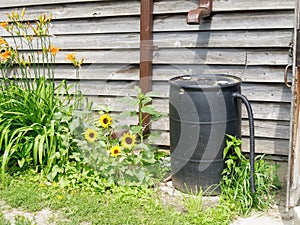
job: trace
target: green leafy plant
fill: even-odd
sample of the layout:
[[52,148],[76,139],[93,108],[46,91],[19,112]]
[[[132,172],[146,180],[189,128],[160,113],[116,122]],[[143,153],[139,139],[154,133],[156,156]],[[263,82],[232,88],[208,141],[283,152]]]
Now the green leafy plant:
[[[145,141],[145,133],[144,135],[145,124],[143,120],[143,113],[148,113],[148,116],[151,116],[151,121],[158,119],[163,115],[160,112],[156,111],[154,107],[148,104],[152,99],[149,94],[143,94],[140,89],[136,87],[137,94],[136,98],[128,97],[121,100],[134,108],[139,107],[138,112],[134,110],[123,114],[120,120],[124,120],[124,115],[130,116],[137,116],[138,120],[138,124],[129,126],[126,124],[119,124],[116,116],[116,120],[107,108],[100,112],[100,115],[95,116],[91,111],[83,111],[81,110],[73,112],[73,120],[71,126],[72,132],[74,135],[74,140],[77,144],[82,154],[84,161],[98,172],[104,178],[110,183],[115,183],[121,185],[153,185],[156,179],[160,179],[163,175],[162,165],[160,160],[163,155],[152,145]],[[151,139],[150,137],[147,133],[147,138]]]
[[225,200],[232,203],[239,214],[246,216],[250,214],[252,209],[262,210],[267,209],[274,198],[274,191],[277,187],[275,186],[276,176],[276,167],[267,163],[264,159],[264,156],[260,155],[255,157],[255,172],[254,177],[256,185],[256,193],[252,193],[250,187],[250,162],[242,153],[240,148],[241,144],[241,140],[231,135],[227,135],[226,146],[224,150],[224,158],[226,166],[223,172],[223,177],[221,182],[222,196]]
[[[152,138],[158,136],[154,132],[149,135],[144,132],[150,120],[144,120],[145,113],[153,122],[163,116],[149,104],[152,100],[150,94],[144,94],[137,88],[137,98],[123,98],[126,103],[139,108],[139,110],[126,113],[137,116],[138,125],[124,126],[117,125],[117,120],[111,115],[109,110],[103,110],[97,122],[90,119],[94,118],[90,102],[84,102],[78,81],[75,86],[75,92],[70,94],[71,87],[64,80],[60,83],[54,80],[56,55],[61,49],[52,45],[49,31],[51,16],[41,15],[32,23],[25,19],[25,8],[20,14],[14,11],[8,15],[8,21],[0,24],[12,37],[8,40],[0,37],[0,69],[1,73],[0,114],[0,128],[2,132],[0,136],[0,151],[1,179],[4,184],[7,172],[11,173],[33,169],[38,173],[42,173],[50,182],[57,182],[64,186],[91,188],[102,190],[115,183],[132,185],[141,184],[151,185],[157,179],[162,176],[161,164],[164,153],[160,152],[150,144]],[[76,71],[76,79],[79,79],[79,71],[84,59],[78,60],[73,52],[65,58],[72,63]]]
[[32,24],[24,18],[25,12],[25,8],[21,14],[13,11],[8,17],[8,21],[0,24],[11,36],[10,42],[0,37],[0,61],[1,81],[0,104],[0,127],[1,131],[0,140],[0,147],[1,181],[5,181],[6,172],[14,172],[35,167],[40,171],[47,175],[59,161],[68,162],[68,157],[72,150],[70,138],[69,123],[72,118],[72,111],[75,105],[72,96],[69,92],[70,88],[64,81],[55,85],[54,76],[54,67],[56,55],[60,48],[53,46],[51,42],[51,35],[49,31],[51,16],[41,15]]

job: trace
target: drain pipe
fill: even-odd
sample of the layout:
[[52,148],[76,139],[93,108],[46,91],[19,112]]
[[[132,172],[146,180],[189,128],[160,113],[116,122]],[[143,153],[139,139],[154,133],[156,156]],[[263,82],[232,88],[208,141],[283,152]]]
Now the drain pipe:
[[[140,70],[139,85],[141,89],[144,94],[152,90],[152,76],[153,72],[152,69],[153,47],[153,0],[141,0],[140,3]],[[143,113],[143,121],[144,133],[149,133],[150,130],[148,124],[149,126],[150,119],[149,114]]]
[[237,98],[241,100],[245,105],[247,110],[249,120],[249,124],[250,142],[250,182],[251,192],[254,193],[256,192],[254,176],[255,171],[254,167],[255,153],[255,148],[254,129],[254,125],[253,112],[250,104],[247,98],[243,95],[238,93],[234,93],[232,97]]
[[193,25],[198,25],[203,17],[207,17],[210,16],[212,9],[212,0],[199,0],[198,8],[193,10],[191,10],[189,11],[186,19],[186,23],[190,25],[195,24]]
[[140,86],[143,92],[144,93],[145,93],[152,90],[152,68],[153,40],[153,0],[141,0],[140,11],[141,9],[140,16]]

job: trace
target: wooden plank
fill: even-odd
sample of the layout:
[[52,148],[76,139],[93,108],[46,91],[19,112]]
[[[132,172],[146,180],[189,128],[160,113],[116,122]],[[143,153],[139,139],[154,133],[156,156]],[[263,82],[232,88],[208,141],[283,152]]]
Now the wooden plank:
[[[282,9],[294,9],[294,0],[288,0],[283,2],[279,0],[270,1],[250,0],[249,1],[245,0],[233,0],[229,1],[217,0],[213,2],[213,12],[226,11],[234,11],[243,10],[247,11],[252,10],[258,10],[271,9],[275,10]],[[192,9],[198,8],[198,0],[186,1],[184,2],[180,0],[166,0],[164,1],[158,1],[154,6],[154,12],[158,14],[158,13],[163,14],[161,13],[187,12]]]
[[[263,66],[240,66],[220,65],[222,66],[214,65],[182,65],[175,64],[171,65],[155,65],[154,68],[154,77],[153,75],[154,80],[168,80],[173,77],[185,75],[196,74],[222,74],[233,75],[237,76],[241,78],[243,82],[248,83],[246,82],[275,83],[283,83],[283,76],[284,66],[279,67]],[[289,71],[288,77],[291,78],[291,71]]]
[[247,98],[251,101],[259,101],[264,102],[268,101],[277,102],[283,102],[290,103],[291,99],[291,93],[289,87],[288,89],[285,85],[273,84],[275,85],[260,84],[250,85],[246,84],[242,86],[242,93],[247,96]]
[[[273,0],[272,2],[266,1],[253,0],[249,1],[243,0],[238,1],[238,0],[231,0],[229,5],[227,1],[224,1],[219,0],[214,2],[213,11],[221,11],[244,10],[248,10],[277,9],[293,9],[294,5],[292,0],[287,0],[283,2],[279,0]],[[165,0],[163,1],[159,1],[155,2],[154,6],[154,11],[157,13],[185,12],[198,6],[198,0],[181,1],[183,0]],[[51,0],[44,2],[39,1],[41,0],[15,0],[13,1],[6,1],[1,3],[1,7],[18,7],[25,6],[42,5],[53,4],[76,3],[80,3],[84,4],[92,2],[104,2],[110,0],[89,0],[85,1],[81,0]]]
[[222,31],[194,32],[178,32],[178,31],[170,33],[158,33],[154,35],[154,45],[160,48],[173,48],[212,47],[229,47],[234,48],[257,47],[255,48],[264,47],[282,47],[286,48],[289,44],[292,38],[293,34],[292,30],[288,30],[256,31],[226,31]]
[[[255,141],[255,153],[267,154],[282,155],[288,155],[289,141],[290,140],[276,139],[262,139],[256,138]],[[249,145],[249,138],[245,137],[243,138],[242,139],[243,142],[242,147],[242,151],[245,152],[250,152]]]
[[[283,76],[284,67],[279,67],[257,66],[250,66],[246,67],[242,66],[225,66],[186,65],[154,65],[153,69],[153,80],[158,81],[167,81],[173,77],[191,74],[221,74],[234,75],[240,77],[244,83],[270,83],[271,86],[274,83],[284,83]],[[130,81],[139,79],[139,69],[138,65],[110,64],[91,64],[89,65],[83,65],[79,72],[80,79],[85,80],[126,80]],[[75,79],[74,67],[70,65],[57,65],[55,77],[58,79]]]
[[[158,51],[154,51],[153,60],[153,64],[179,64],[220,65],[279,65],[283,66],[288,64],[290,60],[286,50],[257,50],[235,49],[220,49],[216,48],[210,49],[202,49],[198,48],[196,49],[159,49]],[[83,56],[85,64],[97,63],[112,64],[134,64],[139,63],[139,49],[110,49],[108,50],[99,50],[95,51],[91,50],[77,51],[72,51],[80,60]],[[67,63],[66,54],[71,52],[61,51],[57,53],[56,62],[59,63]]]
[[[255,119],[268,120],[273,120],[290,121],[289,117],[290,113],[290,104],[286,103],[263,103],[251,102],[252,107],[254,116]],[[132,107],[125,104],[120,104],[120,98],[116,97],[102,96],[100,97],[91,97],[90,99],[95,103],[94,108],[95,110],[99,109],[101,105],[105,105],[111,107],[115,111],[119,111],[119,112],[132,109]],[[153,99],[153,105],[159,112],[169,113],[169,99]],[[245,107],[243,104],[242,109],[242,118],[248,118],[247,112]]]
[[[279,11],[281,12],[268,12],[250,13],[245,12],[241,13],[220,14],[216,15],[205,21],[199,26],[186,25],[186,15],[168,15],[155,17],[154,22],[154,32],[171,31],[171,32],[178,31],[204,31],[223,30],[264,29],[293,29],[293,12]],[[50,32],[56,35],[71,34],[89,34],[112,33],[139,32],[139,16],[131,16],[124,17],[85,18],[73,20],[70,25],[69,20],[52,20],[53,27],[51,27]],[[3,36],[8,35],[4,29],[0,29],[0,35]],[[7,19],[4,15],[0,20],[4,21]]]
[[130,33],[128,34],[106,34],[96,35],[88,34],[84,35],[64,36],[58,36],[52,39],[53,44],[56,46],[61,46],[65,50],[87,50],[110,49],[116,49],[120,48],[133,49],[138,49],[140,44],[139,39],[139,33]]
[[253,12],[249,13],[245,12],[241,13],[230,13],[226,14],[222,13],[214,14],[210,17],[206,19],[203,19],[202,23],[199,26],[189,25],[186,24],[186,15],[172,15],[158,16],[154,21],[154,31],[170,31],[203,30],[222,30],[261,29],[280,29],[284,28],[293,29],[293,20],[294,16],[293,11],[288,12],[284,11],[268,11],[266,12]]
[[41,6],[44,5],[56,4],[71,3],[83,3],[92,2],[107,1],[111,1],[109,0],[84,0],[86,1],[80,0],[49,0],[45,1],[37,0],[12,0],[8,1],[5,1],[1,2],[0,8],[13,7],[25,7],[37,5]]
[[[32,20],[43,14],[52,14],[52,19],[60,19],[83,18],[108,17],[110,16],[139,15],[140,11],[140,6],[138,0],[129,0],[124,3],[124,1],[109,1],[93,2],[89,2],[82,4],[65,4],[45,5],[41,7],[40,5],[29,7],[26,10],[26,19]],[[1,9],[0,14],[0,21],[6,21],[7,19],[6,15],[13,10],[18,12],[22,12],[22,6],[18,8],[7,8]]]
[[[105,81],[99,80],[101,81],[80,81],[80,88],[83,94],[89,96],[135,96],[134,86],[138,86],[138,81],[131,81],[133,82],[123,81],[114,82],[112,81]],[[71,81],[67,83],[71,84],[69,85],[73,85],[76,83],[72,81]]]
[[[136,82],[139,78],[139,69],[138,65],[110,64],[91,64],[89,65],[83,65],[79,72],[79,79],[84,80],[104,80],[111,81],[126,80],[130,81],[135,80]],[[55,71],[55,79],[76,79],[75,72],[75,68],[71,65],[57,65]]]
[[[228,32],[224,31],[206,32],[184,32],[158,33],[154,34],[154,46],[161,48],[175,48],[212,47],[214,48],[219,47],[234,48],[257,47],[255,48],[264,47],[282,47],[287,48],[293,35],[292,32],[283,30],[277,31],[252,31],[247,32],[241,31],[234,31]],[[71,49],[74,50],[80,50],[84,49],[88,50],[95,49],[135,48],[139,48],[139,33],[130,33],[128,34],[94,34],[58,36],[52,39],[52,43],[56,46],[60,46],[65,50]],[[9,43],[13,43],[12,38],[5,38]],[[273,42],[269,42],[272,38]]]
[[[93,80],[92,81],[86,80],[81,80],[80,83],[83,94],[87,95],[106,96],[115,96],[134,95],[133,87],[137,85],[139,81],[127,81]],[[291,99],[291,94],[289,89],[283,85],[279,85],[255,84],[254,85],[248,84],[244,84],[241,88],[243,93],[250,101],[273,102],[283,102],[290,103]],[[162,82],[154,81],[153,91],[154,91],[153,97],[166,98],[169,96],[169,86],[167,82]]]
[[[127,65],[131,64],[135,64],[139,63],[139,50],[118,49],[114,50],[115,49],[111,50],[103,50],[93,51],[94,50],[87,51],[60,51],[56,54],[55,61],[56,64],[62,64],[71,63],[66,59],[67,54],[74,53],[76,57],[76,59],[80,60],[80,59],[84,58],[84,64],[87,65],[98,63],[111,64],[123,64]],[[28,52],[21,53],[23,52],[19,51],[19,54],[23,54],[24,58],[27,59],[29,54]],[[38,58],[38,56],[34,56],[36,58],[30,57],[33,58],[32,63],[37,62]],[[39,53],[37,52],[34,54],[38,55]],[[41,60],[41,55],[40,58]]]
[[257,10],[270,9],[274,10],[281,9],[294,9],[294,0],[287,0],[283,2],[284,1],[278,0],[267,1],[255,0],[248,0],[250,1],[244,0],[238,1],[238,0],[227,2],[229,1],[218,0],[214,2],[214,7],[216,11],[220,10],[224,11],[224,10],[228,11],[237,10],[247,10],[245,11],[252,10]]
[[[255,131],[255,137],[263,137],[283,139],[289,139],[289,121],[276,121],[260,120],[256,120],[254,121]],[[168,131],[169,129],[169,119],[167,118],[163,118],[158,121],[152,123],[151,128],[157,130],[164,130]],[[249,124],[248,120],[243,120],[242,123],[242,135],[245,136],[249,136]]]
[[[71,35],[61,36],[55,36],[51,38],[51,43],[55,46],[59,47],[63,50],[72,50],[70,51],[79,50],[94,50],[103,49],[132,48],[136,49],[139,48],[139,33],[131,33],[129,34],[103,34],[99,35],[93,34],[79,35],[75,35],[69,36]],[[14,45],[20,46],[21,39],[17,38],[15,45],[13,37],[4,37],[11,46],[16,46]],[[23,49],[28,51],[29,47],[28,44],[23,43]],[[34,38],[31,44],[34,46],[38,46],[37,44],[37,40]]]
[[139,51],[138,49],[134,50],[130,49],[118,49],[114,50],[109,50],[87,51],[61,51],[57,53],[56,62],[57,63],[65,63],[67,62],[66,58],[66,54],[71,53],[69,52],[75,53],[77,58],[79,59],[84,58],[84,64],[102,63],[107,64],[131,64],[135,63],[135,64],[139,63]]
[[[111,33],[115,34],[118,33],[139,32],[139,16],[129,17],[113,17],[95,18],[91,18],[73,19],[71,23],[69,20],[52,20],[52,25],[49,30],[51,34],[57,35],[84,34],[90,34]],[[0,29],[0,36],[7,36],[7,32],[3,29]]]
[[[206,47],[215,48],[219,47],[234,48],[246,48],[251,47],[256,48],[265,47],[280,47],[287,48],[293,35],[291,31],[279,30],[274,31],[251,31],[247,32],[241,31],[229,31],[201,32],[184,32],[158,33],[154,34],[154,45],[157,48],[195,48],[193,47],[202,48]],[[58,36],[51,39],[54,46],[59,46],[65,50],[71,49],[72,50],[90,50],[105,49],[128,48],[139,48],[139,33],[130,33],[128,34],[94,34]],[[10,37],[6,39],[9,44],[13,44],[13,40]],[[24,45],[24,49],[28,49],[28,46]],[[36,42],[32,44],[36,47]]]
[[[287,140],[281,139],[261,138],[256,138],[255,141],[255,152],[258,153],[268,154],[277,155],[288,155],[288,145],[289,141]],[[159,138],[153,141],[153,143],[160,146],[164,146],[169,147],[170,143],[169,132],[162,132]],[[247,137],[242,137],[243,144],[242,145],[242,151],[245,152],[249,152],[249,138]]]
[[[215,15],[209,20],[203,23],[199,26],[186,25],[186,15],[172,15],[158,16],[154,18],[154,25],[153,27],[155,32],[170,31],[188,31],[210,30],[208,31],[217,30],[225,30],[258,29],[283,29],[281,28],[289,29],[293,29],[293,12],[272,12],[248,13],[244,12],[243,14],[225,14]],[[83,20],[73,20],[71,25],[65,21],[53,21],[53,27],[50,31],[56,35],[67,34],[94,33],[112,33],[135,32],[139,32],[139,17],[135,16],[129,17],[102,18]],[[0,36],[2,34],[0,29]]]
[[249,65],[286,65],[290,64],[292,60],[290,56],[288,54],[287,50],[261,50],[257,49],[259,50],[251,50],[247,51],[247,59],[246,64]]
[[285,65],[289,64],[291,59],[287,53],[287,50],[276,50],[270,49],[262,50],[230,49],[202,49],[199,48],[195,49],[160,49],[154,52],[153,63],[156,64],[170,64],[174,63],[179,64],[209,64],[211,65],[215,64],[246,65]]
[[[264,84],[248,84],[248,83],[241,86],[242,92],[250,101],[272,102],[285,102],[290,103],[291,99],[291,93],[289,88],[288,88],[284,85],[276,84],[272,85]],[[158,97],[168,97],[169,89],[169,85],[165,82],[154,82],[154,85],[153,90],[161,94],[158,94]]]
[[[243,83],[272,83],[284,83],[282,74],[284,70],[284,67],[255,67],[250,66],[246,67],[240,66],[220,66],[190,65],[154,65],[154,72],[153,80],[158,81],[167,81],[172,78],[178,76],[190,74],[225,74],[239,76],[243,81]],[[130,64],[132,65],[120,64],[84,64],[79,74],[81,80],[126,80],[131,81],[139,79],[139,70],[138,65]],[[70,65],[57,65],[55,76],[58,79],[75,79],[75,71],[73,66],[66,61],[64,62]]]
[[170,64],[174,63],[179,64],[227,64],[244,65],[246,57],[246,51],[244,50],[212,49],[160,49],[154,52],[153,61],[154,64]]
[[[272,120],[290,121],[289,114],[290,116],[290,104],[288,103],[268,103],[254,102],[250,102],[252,107],[253,113],[255,119]],[[169,100],[167,99],[153,99],[153,104],[159,111],[167,113],[169,112]],[[242,106],[242,118],[248,118],[247,110],[246,109],[243,103]]]
[[53,21],[53,27],[50,31],[57,35],[66,34],[70,34],[93,33],[118,33],[135,32],[139,32],[140,28],[140,20],[139,16],[132,16],[128,17],[115,17],[84,19],[77,20],[73,20],[71,25],[65,22],[65,20]]
[[[286,121],[290,121],[289,114],[290,116],[290,104],[288,103],[265,103],[251,102],[251,104],[254,116],[255,119],[276,120]],[[248,118],[247,110],[246,109],[244,105],[242,107],[242,118]]]
[[[255,137],[263,137],[283,139],[289,139],[290,134],[289,133],[289,121],[269,121],[255,120],[254,124],[255,128]],[[242,135],[245,136],[249,136],[249,130],[248,121],[243,120],[242,123]]]

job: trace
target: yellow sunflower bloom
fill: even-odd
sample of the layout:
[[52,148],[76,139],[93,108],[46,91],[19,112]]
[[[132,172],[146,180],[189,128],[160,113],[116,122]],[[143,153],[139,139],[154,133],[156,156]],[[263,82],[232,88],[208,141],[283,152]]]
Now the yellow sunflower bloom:
[[127,133],[125,133],[122,138],[121,141],[121,145],[125,148],[129,148],[129,149],[133,147],[135,144],[135,142],[136,140],[134,135]]
[[108,128],[112,123],[112,118],[107,114],[105,114],[101,116],[100,119],[100,123],[103,128]]
[[116,146],[111,147],[110,151],[111,155],[111,156],[116,157],[119,155],[120,155],[121,151],[120,145],[119,147],[118,145]]
[[84,135],[86,140],[91,143],[95,142],[96,138],[97,140],[98,135],[97,131],[93,129],[89,128],[85,131],[85,134]]

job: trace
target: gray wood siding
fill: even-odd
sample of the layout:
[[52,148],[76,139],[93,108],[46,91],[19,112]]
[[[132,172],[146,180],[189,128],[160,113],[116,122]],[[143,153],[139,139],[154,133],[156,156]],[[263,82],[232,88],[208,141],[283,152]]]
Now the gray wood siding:
[[[231,74],[243,78],[242,93],[248,97],[252,104],[255,119],[256,151],[268,154],[283,155],[288,155],[291,91],[283,84],[283,73],[285,66],[291,62],[289,55],[289,45],[293,40],[294,14],[295,0],[234,0],[228,1],[214,0],[212,16],[203,20],[200,25],[187,25],[185,21],[187,12],[197,7],[198,0],[154,0],[154,44],[156,49],[153,54],[153,90],[157,92],[154,96],[153,104],[161,111],[168,112],[168,94],[169,86],[167,81],[172,77],[186,74],[209,73]],[[55,36],[53,40],[54,44],[63,50],[57,54],[56,79],[75,79],[75,73],[72,67],[65,59],[67,53],[75,52],[78,58],[84,57],[85,61],[80,73],[80,86],[84,94],[90,97],[95,103],[93,108],[98,109],[98,104],[108,104],[113,106],[117,112],[124,110],[124,106],[120,106],[115,100],[116,96],[132,95],[134,86],[138,84],[139,74],[139,24],[140,0],[57,0],[9,0],[0,4],[0,21],[6,21],[6,13],[26,7],[27,18],[32,19],[43,13],[52,14],[53,19],[51,31]],[[169,146],[169,126],[168,117],[160,121],[153,124],[152,129],[162,130],[162,139],[155,141],[158,145]],[[248,152],[248,127],[246,111],[243,107],[243,118],[242,131],[244,143],[243,150]],[[0,28],[0,36],[8,37],[6,32]]]

